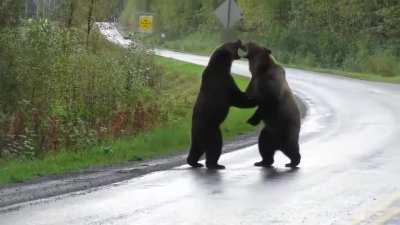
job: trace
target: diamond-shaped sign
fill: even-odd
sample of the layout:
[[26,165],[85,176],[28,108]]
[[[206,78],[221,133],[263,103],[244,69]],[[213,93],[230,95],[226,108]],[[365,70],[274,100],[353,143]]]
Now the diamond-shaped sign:
[[225,28],[230,28],[242,18],[242,12],[241,10],[235,1],[236,0],[227,0],[223,3],[216,9],[215,14]]
[[139,18],[139,31],[143,33],[152,33],[153,31],[153,15],[140,15]]

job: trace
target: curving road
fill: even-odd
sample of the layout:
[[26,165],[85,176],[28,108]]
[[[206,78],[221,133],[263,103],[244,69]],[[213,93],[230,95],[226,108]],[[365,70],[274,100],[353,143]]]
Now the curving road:
[[[376,224],[389,225],[400,224],[400,86],[356,80],[288,68],[286,69],[289,82],[297,95],[304,100],[308,107],[308,114],[303,124],[301,136],[301,150],[303,157],[300,170],[290,170],[283,167],[287,160],[283,155],[277,154],[276,169],[263,169],[252,166],[259,158],[256,145],[223,155],[220,162],[228,167],[223,171],[210,172],[205,169],[194,170],[184,166],[150,174],[123,182],[87,191],[22,204],[6,208],[0,209],[0,225],[28,224],[39,225],[64,224],[68,225],[81,224],[95,225],[100,224],[161,225],[193,225],[197,224],[218,225],[224,224],[237,225],[268,224],[285,225]],[[157,50],[156,54],[202,65],[206,64],[208,59],[204,57],[162,50]],[[236,62],[232,69],[233,73],[249,76],[246,62]]]

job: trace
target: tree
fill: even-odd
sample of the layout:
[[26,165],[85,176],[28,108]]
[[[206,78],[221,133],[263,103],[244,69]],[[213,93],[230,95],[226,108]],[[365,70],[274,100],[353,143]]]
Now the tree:
[[8,26],[15,25],[19,22],[21,17],[23,17],[24,9],[24,0],[3,0],[0,4],[0,26]]
[[89,39],[92,28],[94,23],[93,14],[95,6],[96,0],[90,0],[89,11],[88,9],[87,26],[87,37],[86,42],[87,48],[89,45]]

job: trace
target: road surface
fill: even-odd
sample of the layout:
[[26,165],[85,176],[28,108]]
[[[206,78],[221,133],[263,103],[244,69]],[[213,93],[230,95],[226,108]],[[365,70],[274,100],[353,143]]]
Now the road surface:
[[[257,146],[253,146],[221,156],[221,163],[227,166],[227,170],[210,172],[205,169],[196,170],[183,166],[95,189],[21,204],[0,209],[0,225],[52,225],[59,224],[72,225],[79,224],[98,225],[102,224],[123,225],[206,225],[254,225],[258,224],[295,225],[304,224],[308,225],[371,224],[389,225],[400,224],[400,86],[363,81],[293,69],[286,69],[289,82],[294,91],[308,106],[308,114],[303,123],[301,138],[301,150],[303,159],[299,169],[293,171],[283,167],[288,160],[281,154],[276,155],[275,169],[265,169],[254,167],[253,163],[259,160]],[[202,65],[206,64],[208,59],[204,57],[162,50],[158,50],[156,54]],[[234,64],[232,71],[240,75],[249,76],[246,62],[239,62]]]

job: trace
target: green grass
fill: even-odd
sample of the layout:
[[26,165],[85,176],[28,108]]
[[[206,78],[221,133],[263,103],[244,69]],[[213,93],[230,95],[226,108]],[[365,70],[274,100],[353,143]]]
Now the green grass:
[[[202,36],[199,32],[187,35],[184,39],[174,40],[167,41],[161,45],[162,47],[174,50],[180,51],[189,52],[202,55],[209,55],[219,44],[219,40],[216,34],[211,34],[210,33],[211,37],[205,37],[204,33],[209,34],[204,31]],[[300,63],[292,63],[288,64],[281,64],[287,67],[300,69],[323,73],[326,73],[338,75],[356,79],[381,82],[392,83],[400,83],[400,74],[392,76],[385,76],[380,74],[363,72],[353,72],[345,70],[325,68],[320,68],[317,66],[313,66],[307,65]]]
[[210,54],[214,49],[220,45],[219,36],[218,34],[213,34],[209,32],[199,32],[201,31],[190,34],[183,39],[177,40],[172,40],[166,41],[161,45],[165,48],[178,51],[185,52],[194,52],[198,54],[205,55],[210,55]]
[[[197,95],[200,83],[200,75],[203,68],[199,66],[168,59],[157,57],[157,63],[163,66],[167,72],[164,76],[163,85],[160,98],[160,101],[169,101],[165,105],[170,105],[172,113],[174,117],[169,123],[133,137],[124,137],[117,140],[109,140],[92,147],[75,151],[68,149],[61,150],[60,152],[48,154],[41,159],[29,160],[0,160],[0,184],[14,183],[33,179],[42,176],[78,171],[94,167],[112,165],[118,164],[130,161],[136,161],[155,158],[172,154],[185,152],[189,146],[190,142],[190,138],[191,114],[193,103]],[[254,110],[241,110],[232,108],[229,115],[222,128],[225,141],[233,138],[238,135],[256,130],[244,122],[250,117]],[[242,88],[246,87],[248,82],[247,78],[235,77],[237,84]]]
[[363,73],[351,72],[342,70],[323,68],[313,67],[295,64],[284,64],[284,66],[291,68],[301,69],[320,73],[326,73],[330,74],[343,76],[356,79],[372,81],[380,82],[393,83],[400,84],[400,74],[396,76],[385,76],[368,73]]
[[[228,116],[226,120],[222,126],[223,134],[225,139],[230,139],[238,135],[246,133],[250,131],[254,131],[255,129],[246,123],[247,119],[251,116],[255,109],[240,109],[232,107]],[[181,72],[186,72],[186,74],[198,74],[198,81],[197,85],[196,90],[198,90],[200,83],[200,78],[199,74],[202,72],[202,67],[197,65],[189,64],[182,62],[174,60],[159,57],[159,63],[165,66],[170,70],[174,70],[174,69]],[[248,83],[248,78],[243,77],[239,76],[235,76],[234,79],[238,86],[243,90],[247,87]]]

